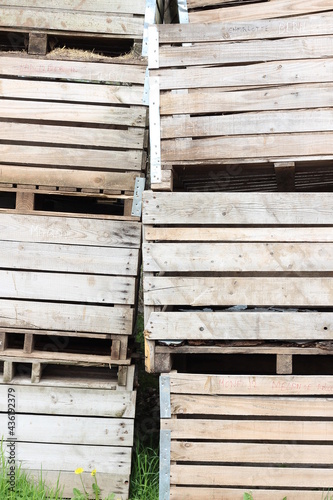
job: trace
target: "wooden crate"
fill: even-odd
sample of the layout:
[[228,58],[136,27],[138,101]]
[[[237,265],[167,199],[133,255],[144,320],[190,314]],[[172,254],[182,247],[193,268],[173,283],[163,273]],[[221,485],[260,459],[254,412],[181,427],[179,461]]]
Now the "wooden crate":
[[[325,353],[330,351],[333,329],[332,308],[333,304],[332,281],[333,206],[330,193],[160,193],[147,191],[144,196],[143,211],[144,234],[143,257],[146,351],[146,367],[148,371],[167,371],[172,368],[171,357],[177,354],[216,354],[230,353],[282,355],[279,361],[287,360],[289,367],[278,370],[291,370],[292,355]],[[157,346],[161,342],[168,341],[179,346]]]
[[[43,478],[49,486],[54,486],[60,473],[60,483],[64,488],[63,498],[72,497],[74,487],[82,489],[79,476],[75,475],[74,470],[82,466],[84,472],[81,476],[91,498],[95,498],[91,488],[92,481],[91,472],[96,469],[96,476],[104,498],[109,494],[114,493],[116,498],[124,500],[128,498],[134,428],[136,392],[133,388],[134,367],[132,366],[127,386],[121,388],[117,383],[117,378],[113,382],[113,387],[100,385],[98,378],[90,381],[90,386],[78,388],[74,386],[45,384],[41,386],[27,385],[20,383],[0,384],[0,420],[4,441],[4,448],[8,454],[7,444],[14,439],[16,464],[35,479]],[[14,395],[15,403],[15,427],[9,426],[8,402]]]
[[288,18],[295,15],[300,16],[312,13],[325,12],[332,10],[332,6],[329,1],[311,0],[305,3],[301,3],[294,0],[291,1],[285,0],[190,0],[177,0],[180,22],[185,23],[213,23],[218,22],[241,21],[257,20],[277,18]]
[[[288,190],[295,189],[295,169],[308,174],[307,185],[311,185],[311,174],[320,166],[325,167],[325,161],[332,161],[332,91],[333,11],[298,17],[293,17],[268,20],[252,20],[241,22],[227,22],[209,25],[199,24],[152,26],[149,34],[150,108],[151,178],[153,190],[172,190],[175,182],[175,190],[186,190],[186,179],[184,171],[192,175],[191,190],[204,190],[209,183],[212,189],[221,190],[238,181],[238,190],[243,176],[260,175],[273,176],[273,189]],[[272,1],[260,5],[277,5],[280,1]],[[325,175],[321,184],[325,188]]]
[[171,373],[160,377],[161,409],[160,494],[160,500],[242,500],[244,492],[252,492],[255,500],[282,500],[285,496],[289,500],[322,500],[332,487],[333,450],[332,446],[333,378],[320,376],[231,376]]
[[7,56],[2,53],[0,57],[0,114],[1,125],[0,140],[0,190],[6,192],[19,192],[23,190],[52,196],[94,197],[106,200],[120,200],[131,207],[136,178],[142,176],[146,163],[146,142],[147,108],[143,103],[145,67],[142,62],[129,59],[120,60],[109,58],[100,62],[73,60],[42,59],[15,55]]
[[141,223],[101,218],[67,217],[36,215],[4,214],[0,216],[0,252],[1,258],[0,301],[0,359],[13,362],[25,360],[30,363],[57,362],[64,364],[128,364],[127,341],[133,332],[139,273],[141,237]]

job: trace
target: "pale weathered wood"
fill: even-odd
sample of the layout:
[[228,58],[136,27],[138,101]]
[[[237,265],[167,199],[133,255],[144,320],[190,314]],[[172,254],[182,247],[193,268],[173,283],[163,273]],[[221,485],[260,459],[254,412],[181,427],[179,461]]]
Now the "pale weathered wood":
[[171,484],[206,485],[224,485],[227,477],[228,486],[244,486],[246,483],[250,488],[258,486],[265,486],[268,480],[271,487],[299,487],[327,489],[331,487],[332,470],[320,468],[296,468],[288,468],[280,467],[276,468],[272,467],[267,470],[267,468],[259,467],[202,466],[194,468],[190,465],[171,465]]
[[0,352],[1,352],[7,349],[8,345],[8,337],[6,332],[0,331]]
[[245,225],[252,224],[258,226],[271,224],[276,225],[286,224],[293,225],[333,225],[333,200],[329,194],[321,193],[180,193],[153,193],[148,191],[144,193],[143,220],[144,224],[179,224],[184,225],[207,224],[214,225],[218,224]]
[[241,111],[271,110],[315,108],[332,106],[333,102],[332,91],[332,85],[328,83],[324,84],[315,84],[298,86],[278,87],[261,89],[243,90],[228,92],[222,89],[216,92],[210,92],[204,89],[194,90],[188,94],[162,93],[160,97],[161,115],[192,113],[206,113]]
[[279,374],[292,374],[293,369],[291,368],[293,367],[292,360],[292,355],[283,355],[277,354],[276,359],[276,373]]
[[[81,389],[77,388],[34,386],[20,385],[15,384],[16,404],[16,412],[19,414],[23,413],[61,415],[77,415],[125,418],[134,418],[135,410],[135,393],[128,391],[120,391],[92,388],[86,387]],[[0,383],[0,407],[1,411],[6,412],[8,408],[5,407],[8,389],[8,387]]]
[[19,98],[38,100],[41,95],[46,97],[49,101],[68,101],[86,103],[85,102],[107,104],[121,104],[142,105],[142,86],[135,85],[127,86],[112,85],[111,81],[109,85],[90,85],[79,83],[57,82],[49,81],[21,80],[6,78],[0,80],[0,96],[14,99]]
[[[262,440],[281,441],[285,440],[308,441],[330,441],[333,426],[332,422],[323,421],[303,421],[301,426],[298,421],[254,420],[236,420],[186,419],[161,419],[161,429],[167,430],[171,430],[173,439],[196,440],[227,440],[234,441],[251,439],[252,440]],[[320,484],[316,487],[325,487]],[[266,482],[260,486],[266,486]],[[206,484],[199,482],[195,484]]]
[[54,4],[53,0],[4,0],[3,5],[6,6],[21,7],[40,8],[73,11],[87,11],[109,13],[113,12],[116,13],[139,14],[144,14],[145,10],[145,0],[128,0],[124,1],[120,0],[101,0],[97,3],[93,0],[80,0],[79,2],[76,0],[57,0],[57,5]]
[[[84,436],[84,444],[88,445],[129,446],[133,445],[133,432],[134,428],[132,419],[108,418],[102,418],[79,416],[59,416],[19,414],[20,424],[16,429],[16,437],[18,441],[46,443],[81,444]],[[8,415],[4,413],[0,414],[1,429],[6,428],[6,419],[8,422]],[[89,423],[93,426],[95,432],[85,432]],[[118,458],[120,470],[122,467],[120,456],[114,458],[114,467]],[[112,467],[110,461],[108,466]]]
[[333,305],[333,278],[296,278],[292,277],[284,278],[277,277],[271,278],[245,278],[241,277],[231,278],[210,278],[150,277],[143,280],[146,305],[178,305],[203,306],[226,305],[276,306],[317,307],[329,307]]
[[[211,487],[182,487],[178,486],[171,486],[170,495],[170,500],[222,500],[244,500],[244,488],[239,489]],[[302,491],[279,489],[280,490],[268,489],[255,489],[251,487],[250,490],[256,500],[269,500],[273,498],[281,499],[285,497],[289,498],[291,500],[323,500],[323,492],[317,490],[308,491],[302,490]]]
[[255,375],[253,376],[241,375],[230,376],[226,375],[212,375],[176,374],[170,373],[170,377],[171,393],[188,394],[216,394],[245,395],[275,395],[280,396],[284,395],[293,396],[306,395],[310,396],[321,395],[333,395],[333,377],[329,376],[293,376],[283,375],[267,376]]
[[236,114],[230,115],[192,117],[185,115],[164,118],[161,122],[161,135],[162,139],[189,137],[203,137],[216,136],[218,131],[220,136],[262,134],[314,132],[333,131],[333,110],[324,108],[315,110],[306,110],[278,111]]
[[113,304],[133,304],[135,299],[135,278],[116,276],[105,276],[82,274],[55,273],[15,271],[0,271],[0,298],[6,298],[57,301],[88,303]]
[[272,397],[266,396],[261,398],[248,396],[195,395],[187,394],[171,394],[171,407],[172,415],[185,415],[198,414],[208,416],[208,415],[239,416],[274,416],[274,418],[283,417],[289,417],[306,418],[313,417],[332,418],[333,412],[333,402],[332,398],[293,397]]
[[286,19],[280,18],[275,19],[229,22],[214,22],[209,25],[209,30],[205,24],[184,24],[180,27],[178,24],[160,25],[158,27],[159,38],[161,44],[181,43],[192,42],[208,42],[213,43],[224,41],[271,38],[280,38],[298,36],[325,35],[329,35],[333,34],[333,13],[328,11],[323,14],[315,14],[301,17],[297,16]]
[[0,248],[0,257],[2,268],[71,272],[110,275],[136,276],[138,272],[139,253],[138,249],[115,248],[49,244],[44,244],[21,242],[1,241]]
[[11,382],[15,374],[15,364],[11,361],[6,361],[6,359],[3,363],[3,382],[4,384],[9,383]]
[[121,35],[125,38],[142,38],[143,32],[143,19],[139,17],[122,16],[116,15],[110,13],[106,16],[100,13],[79,11],[75,11],[75,15],[71,12],[58,10],[57,12],[43,8],[30,8],[10,7],[0,8],[1,27],[7,27],[25,30],[27,29],[40,30],[54,30],[67,32],[92,33],[96,33],[112,35]]
[[40,382],[44,368],[44,365],[40,362],[33,362],[31,366],[31,383],[33,384],[37,384]]
[[[224,22],[256,19],[266,19],[278,17],[280,18],[298,15],[329,11],[333,8],[329,0],[312,0],[305,4],[296,0],[275,0],[272,2],[263,3],[248,5],[249,4],[218,9],[211,11],[204,11],[192,12],[190,18],[190,22],[213,22],[222,21]],[[189,8],[200,5],[199,0],[189,0]],[[212,0],[211,4],[218,4],[219,0]]]
[[16,195],[16,199],[15,208],[18,210],[26,211],[30,211],[34,209],[34,194],[30,192],[18,191]]
[[174,441],[171,445],[171,460],[176,461],[202,462],[239,463],[244,461],[254,463],[288,464],[307,464],[311,463],[327,465],[333,463],[333,447],[330,445],[299,445],[279,444],[219,443],[212,443],[178,442]]
[[1,313],[0,326],[7,327],[20,327],[50,329],[80,331],[92,331],[104,333],[127,334],[132,334],[133,310],[129,308],[127,310],[115,307],[107,308],[100,306],[92,306],[73,304],[39,302],[6,300],[0,300]]
[[107,170],[124,170],[129,169],[141,172],[142,156],[142,150],[136,150],[120,151],[116,150],[110,151],[106,150],[84,149],[56,147],[26,146],[1,144],[0,149],[1,161],[16,164],[20,161],[29,164],[56,166],[62,166],[97,169],[103,168]]
[[[333,331],[333,317],[330,313],[304,312],[300,313],[286,312],[282,313],[274,312],[202,312],[192,311],[190,312],[151,312],[146,328],[146,336],[148,340],[214,340],[286,340],[331,340]],[[206,305],[210,306],[211,302],[207,301]],[[270,280],[275,283],[275,278]],[[202,293],[206,292],[203,287]],[[147,297],[146,302],[150,302]]]
[[[329,243],[262,243],[186,243],[152,243],[143,245],[143,253],[144,271],[153,272],[249,272],[303,272],[307,271],[326,272],[333,270],[333,246]],[[257,229],[251,229],[252,233],[256,233]]]
[[141,237],[141,228],[139,224],[133,222],[125,221],[107,220],[103,218],[100,220],[87,217],[83,218],[51,216],[14,214],[1,214],[0,235],[0,239],[6,241],[12,241],[75,245],[83,245],[105,247],[132,248],[139,248]]
[[29,33],[29,38],[28,53],[32,55],[38,55],[45,56],[47,52],[47,35],[42,33]]
[[[102,82],[114,84],[125,83],[144,84],[145,74],[145,65],[115,64],[108,64],[96,62],[88,62],[47,60],[43,60],[25,57],[11,56],[4,56],[0,55],[0,75],[5,75],[10,77],[17,75],[24,77],[65,79],[69,81],[80,81],[84,80],[92,82]],[[69,17],[76,18],[76,15]]]
[[24,344],[23,349],[24,353],[29,354],[30,352],[31,354],[34,349],[35,341],[35,336],[31,333],[27,333],[24,337]]
[[[193,44],[177,47],[161,46],[159,53],[159,67],[181,66],[190,66],[210,64],[215,65],[220,64],[241,63],[273,61],[290,59],[297,60],[299,59],[322,58],[333,55],[333,38],[329,36],[323,37],[309,37],[290,38],[271,40],[261,40],[241,42],[234,41],[230,42],[225,41],[218,43],[207,43]],[[267,34],[263,34],[263,39]]]
[[333,228],[329,227],[302,227],[282,228],[278,227],[272,228],[256,227],[255,231],[251,228],[241,227],[229,228],[189,227],[159,227],[145,226],[145,232],[147,241],[202,242],[208,241],[221,243],[224,242],[287,242],[323,242],[328,243],[333,242]]

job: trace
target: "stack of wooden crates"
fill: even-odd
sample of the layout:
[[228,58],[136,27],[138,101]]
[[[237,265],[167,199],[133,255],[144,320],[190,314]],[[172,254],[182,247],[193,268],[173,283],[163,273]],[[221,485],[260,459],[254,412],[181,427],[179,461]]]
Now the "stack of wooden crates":
[[[54,485],[59,475],[64,497],[71,497],[74,487],[81,488],[80,478],[73,471],[78,468],[85,469],[81,477],[93,497],[90,474],[95,468],[103,497],[113,493],[120,499],[128,499],[135,410],[134,369],[128,344],[134,329],[140,262],[141,232],[141,194],[144,187],[147,143],[147,108],[144,89],[147,62],[141,51],[148,25],[155,18],[155,2],[137,1],[39,1],[5,0],[0,9],[0,209],[0,351],[1,381],[0,426],[3,439],[16,442],[15,460],[22,468]],[[8,415],[7,393],[15,400],[16,426]]]
[[178,17],[190,23],[149,28],[151,191],[145,194],[143,212],[144,234],[143,254],[146,352],[146,369],[161,374],[161,455],[160,500],[240,500],[251,491],[255,500],[320,500],[332,487],[333,450],[332,446],[333,386],[332,356],[333,314],[333,233],[332,168],[333,11],[331,2],[271,0],[267,2],[187,1],[178,1]]

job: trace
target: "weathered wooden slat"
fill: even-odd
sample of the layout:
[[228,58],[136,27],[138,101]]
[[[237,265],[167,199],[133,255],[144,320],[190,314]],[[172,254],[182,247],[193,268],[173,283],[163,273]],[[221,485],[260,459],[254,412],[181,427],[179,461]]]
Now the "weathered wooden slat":
[[[20,414],[23,413],[61,415],[78,415],[124,418],[133,419],[135,414],[135,392],[110,390],[91,388],[86,387],[85,389],[60,387],[26,386],[15,384],[16,406],[16,413]],[[8,386],[1,384],[0,387],[1,401],[5,402],[8,394]],[[1,410],[6,410],[2,404]]]
[[153,243],[143,245],[144,259],[144,270],[148,272],[158,272],[162,271],[173,272],[245,272],[249,271],[258,272],[311,272],[327,272],[333,269],[333,246],[328,243],[290,244],[272,243]]
[[318,466],[321,464],[328,465],[333,463],[333,447],[330,445],[299,445],[277,444],[221,443],[209,443],[181,442],[173,441],[171,445],[171,461],[207,462],[234,463],[250,462],[252,464],[305,464],[314,463]]
[[29,167],[12,165],[0,165],[0,171],[1,185],[8,183],[12,185],[19,182],[20,184],[49,187],[70,188],[74,191],[78,188],[89,188],[109,190],[134,191],[135,184],[135,180],[138,175],[137,171],[127,172],[96,172],[68,169],[58,169],[38,167],[33,168]]
[[207,241],[214,242],[263,242],[267,243],[274,242],[306,242],[317,243],[322,242],[329,243],[333,242],[333,228],[329,227],[316,227],[270,228],[256,227],[254,232],[252,228],[236,228],[227,227],[229,228],[187,227],[159,227],[145,226],[145,235],[146,241],[187,242],[203,242]]
[[[329,11],[333,8],[329,0],[312,0],[305,4],[297,0],[274,0],[273,2],[261,3],[257,4],[236,6],[219,9],[214,9],[213,12],[207,11],[191,12],[190,22],[211,22],[224,21],[224,22],[256,19],[266,19],[279,17],[280,18],[298,15]],[[200,0],[189,0],[188,7],[191,9],[197,6],[201,6]],[[209,5],[220,4],[219,0],[213,0]]]
[[174,66],[194,66],[210,64],[215,65],[219,65],[235,63],[250,63],[292,59],[293,60],[331,57],[333,54],[333,38],[329,36],[307,36],[309,37],[289,38],[273,40],[238,41],[215,43],[209,43],[193,44],[189,46],[173,47],[161,45],[159,53],[159,68]]
[[219,278],[149,277],[144,280],[145,301],[147,305],[189,305],[195,307],[221,305],[236,305],[245,304],[251,306],[289,306],[304,307],[329,307],[333,305],[333,278],[299,278],[289,277],[285,278],[275,277],[263,278],[259,277],[253,278],[236,277],[232,278],[227,277]]
[[0,300],[0,327],[6,327],[29,328],[37,329],[60,330],[64,331],[69,330],[73,331],[111,333],[129,335],[132,333],[133,309],[129,308],[96,306],[73,304],[23,301],[5,300]]
[[[333,423],[326,421],[303,421],[301,426],[299,421],[237,420],[183,419],[163,419],[161,422],[161,429],[166,430],[171,430],[172,439],[197,440],[213,441],[216,440],[226,440],[235,441],[252,439],[250,440],[289,441],[330,441],[332,433]],[[331,486],[319,483],[317,487]],[[201,481],[195,484],[210,484]],[[266,481],[259,486],[267,486]],[[270,486],[278,486],[271,483]],[[287,484],[279,486],[291,486]],[[185,484],[182,482],[178,481],[179,484]]]
[[4,0],[3,6],[24,7],[42,9],[50,9],[76,11],[87,11],[109,13],[113,13],[144,14],[145,10],[145,0],[110,0],[112,1],[105,0],[101,0],[97,3],[93,0],[85,0],[81,1],[73,0],[58,0],[56,6],[52,0]]
[[323,58],[319,60],[314,59],[294,61],[280,61],[254,64],[242,66],[220,67],[189,67],[185,69],[178,69],[176,73],[173,69],[151,70],[152,76],[160,76],[160,90],[182,89],[219,87],[248,86],[263,85],[267,86],[274,85],[281,85],[325,82],[331,82],[331,77],[333,70],[333,60]]
[[140,225],[136,223],[125,221],[117,221],[101,219],[77,218],[36,215],[10,214],[1,214],[0,229],[0,240],[7,241],[32,242],[73,245],[83,245],[104,247],[135,248],[139,248],[141,239],[140,229]]
[[[170,493],[170,500],[222,500],[244,500],[244,488],[237,489],[220,487],[222,488],[212,487],[182,487],[178,486],[171,486]],[[275,497],[281,499],[285,497],[290,498],[293,500],[323,500],[323,491],[313,490],[309,491],[301,490],[302,491],[279,489],[280,490],[270,489],[260,489],[248,488],[254,496],[255,500],[268,500]]]
[[235,137],[219,137],[193,140],[189,139],[183,139],[182,141],[172,140],[166,140],[161,142],[161,154],[165,162],[215,160],[221,158],[257,158],[261,159],[266,158],[287,158],[292,157],[296,159],[299,156],[309,156],[332,155],[333,159],[333,148],[332,144],[333,134],[330,132],[317,133],[307,134],[302,133],[288,134],[278,134]]
[[171,483],[176,484],[221,485],[225,484],[227,476],[228,485],[233,486],[244,486],[246,483],[249,487],[266,486],[269,476],[269,482],[272,487],[296,487],[319,488],[326,489],[331,487],[332,469],[312,468],[285,468],[281,467],[277,468],[271,467],[268,472],[266,468],[260,467],[202,466],[196,468],[190,465],[171,465]]
[[236,114],[230,115],[190,117],[189,115],[162,118],[161,123],[161,139],[189,137],[203,137],[216,136],[218,131],[220,136],[266,134],[289,133],[314,132],[333,131],[333,109],[327,109],[306,110],[278,111]]
[[1,125],[0,136],[0,141],[23,141],[31,144],[36,143],[44,143],[64,145],[74,145],[113,148],[123,148],[128,150],[135,149],[143,149],[145,130],[142,128],[131,128],[126,130],[116,129],[105,129],[101,128],[100,123],[98,128],[73,127],[67,126],[60,126],[38,125],[11,122],[7,122]]
[[180,374],[170,373],[170,385],[172,394],[199,394],[242,395],[247,396],[252,395],[301,396],[299,395],[312,396],[320,395],[333,396],[333,376],[301,376],[277,375],[273,376],[257,375],[252,376],[242,375],[231,376],[225,375],[206,375]]
[[133,304],[135,299],[135,279],[130,277],[110,276],[105,276],[82,274],[57,273],[14,271],[0,271],[0,298],[5,298],[73,302],[81,302],[107,304]]
[[[242,416],[246,417],[250,416],[284,417],[295,417],[299,418],[314,417],[331,418],[333,413],[333,398],[277,397],[269,397],[267,396],[262,398],[246,396],[228,396],[171,394],[171,409],[172,415],[207,415]],[[201,461],[205,461],[199,454]],[[184,448],[179,443],[180,449]],[[324,460],[320,463],[327,463]],[[272,456],[271,460],[276,460]],[[297,459],[292,462],[297,463]]]
[[[145,77],[145,65],[109,64],[93,62],[88,62],[47,60],[43,60],[25,57],[9,56],[0,56],[0,75],[27,77],[46,79],[64,79],[72,81],[103,82],[113,85],[121,83],[131,83],[143,85]],[[74,14],[71,18],[77,18]]]
[[[133,434],[134,426],[131,419],[85,417],[83,416],[61,416],[20,414],[20,426],[17,426],[15,434],[18,441],[46,443],[81,444],[84,435],[84,445],[98,445],[126,447],[133,445]],[[117,460],[119,460],[119,472],[124,466],[121,454],[125,459],[126,455],[125,449],[120,449],[117,454],[114,449],[114,455],[110,456],[109,465],[112,469],[111,463],[113,462],[113,468],[117,468]],[[5,413],[1,413],[0,416],[1,427],[3,430],[6,426],[5,422],[8,417]],[[85,430],[89,424],[94,425],[94,433],[87,433]]]
[[102,168],[112,170],[132,170],[141,171],[143,150],[130,150],[126,151],[112,150],[79,149],[75,148],[52,147],[13,145],[0,144],[0,157],[2,162],[12,163],[17,164],[19,161],[26,164],[62,166],[98,169]]
[[78,123],[106,125],[122,125],[138,127],[145,127],[146,119],[146,111],[144,108],[135,106],[129,108],[80,104],[58,103],[31,101],[23,101],[12,99],[8,99],[0,101],[0,117],[12,120],[37,120],[45,122],[55,121],[63,123]]
[[142,105],[143,86],[134,85],[130,86],[90,84],[89,85],[76,82],[60,82],[27,80],[21,80],[6,78],[0,79],[0,96],[8,98],[28,99],[37,100],[41,98],[51,101],[65,101],[79,103],[96,103],[112,105],[119,104]]
[[100,13],[80,11],[72,12],[42,8],[24,8],[7,6],[0,8],[1,27],[7,27],[21,29],[60,31],[67,32],[92,33],[115,35],[121,35],[124,37],[143,37],[143,19],[139,17],[122,16],[117,14],[109,13],[107,15]]
[[160,44],[176,43],[201,42],[212,42],[254,39],[287,38],[295,36],[328,35],[333,34],[333,13],[328,11],[323,14],[315,14],[301,17],[297,16],[293,17],[262,20],[227,22],[227,21],[210,23],[208,31],[206,25],[202,24],[183,24],[181,27],[177,24],[160,25],[157,27],[158,31]]
[[76,245],[75,246],[65,245],[29,243],[5,241],[1,241],[0,246],[0,259],[2,269],[18,269],[52,271],[58,271],[70,273],[84,273],[108,275],[129,276],[137,276],[138,268],[139,257],[137,249],[129,249],[82,246]]
[[253,224],[257,226],[266,225],[279,225],[283,224],[292,225],[333,225],[333,201],[331,196],[324,193],[208,193],[154,193],[146,191],[144,197],[143,220],[145,224],[160,224],[191,225],[200,224],[243,225]]
[[[333,331],[333,318],[331,313],[304,312],[300,313],[294,313],[286,312],[282,313],[256,312],[204,312],[193,311],[189,312],[167,312],[159,313],[152,312],[146,327],[148,340],[163,340],[167,339],[188,340],[202,339],[207,340],[286,340],[331,340]],[[272,278],[270,282],[275,283],[277,278]],[[205,288],[200,291],[205,294]],[[251,295],[245,299],[250,300]]]
[[161,111],[161,115],[177,114],[204,113],[248,111],[256,111],[311,108],[329,107],[333,105],[333,98],[332,85],[326,83],[318,85],[314,84],[308,85],[282,87],[247,90],[241,90],[230,92],[220,90],[216,92],[209,92],[205,89],[197,90],[184,94],[170,93],[161,93],[160,99]]

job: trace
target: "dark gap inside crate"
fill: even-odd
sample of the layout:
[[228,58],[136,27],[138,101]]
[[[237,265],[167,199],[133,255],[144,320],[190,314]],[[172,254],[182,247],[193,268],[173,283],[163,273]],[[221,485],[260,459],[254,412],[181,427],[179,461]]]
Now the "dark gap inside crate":
[[48,336],[40,335],[35,335],[35,345],[34,350],[39,351],[69,353],[75,353],[101,355],[109,355],[111,351],[111,343],[109,339],[103,339],[76,337],[57,336],[47,335]]
[[117,199],[105,201],[94,197],[75,197],[60,195],[53,196],[49,195],[35,194],[35,210],[38,211],[63,212],[78,213],[103,214],[108,215],[122,216],[124,212],[124,201],[121,199]]
[[61,49],[67,49],[85,51],[90,52],[108,57],[117,57],[126,55],[131,53],[134,47],[134,39],[120,39],[89,37],[81,36],[77,37],[73,36],[58,35],[56,36],[49,36],[48,43],[48,50]]
[[22,33],[8,32],[0,31],[0,51],[8,52],[11,51],[16,51],[20,52],[24,51],[26,52],[28,48],[28,42],[29,38],[27,33]]
[[7,348],[10,349],[23,349],[24,343],[24,336],[23,334],[15,333],[9,333],[11,334],[7,334]]
[[0,192],[0,209],[13,209],[15,208],[16,198],[16,194],[13,192]]

